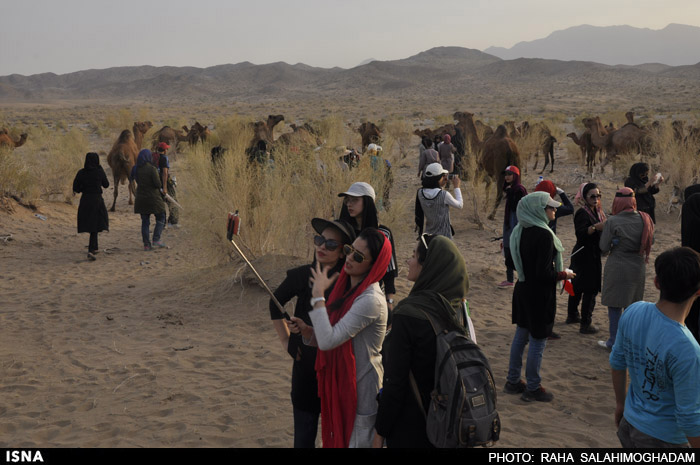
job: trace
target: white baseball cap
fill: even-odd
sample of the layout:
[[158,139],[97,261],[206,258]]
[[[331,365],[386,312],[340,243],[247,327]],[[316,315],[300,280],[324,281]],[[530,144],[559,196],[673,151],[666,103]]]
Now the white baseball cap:
[[449,173],[448,170],[444,169],[440,163],[432,163],[427,166],[425,172],[425,177],[432,177],[441,176]]
[[345,192],[338,194],[339,197],[343,197],[348,195],[356,197],[369,196],[374,201],[376,196],[373,188],[370,184],[363,182],[356,182],[351,185],[349,189]]

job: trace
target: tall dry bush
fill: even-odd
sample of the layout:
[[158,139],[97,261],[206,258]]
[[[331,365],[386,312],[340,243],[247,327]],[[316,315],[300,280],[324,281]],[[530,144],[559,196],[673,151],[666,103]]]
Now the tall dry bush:
[[[231,245],[225,241],[225,229],[227,214],[238,209],[242,222],[240,241],[252,257],[273,254],[278,254],[310,258],[312,253],[312,232],[310,221],[312,217],[333,218],[340,214],[341,200],[337,195],[358,180],[371,183],[377,192],[381,223],[392,227],[405,204],[402,199],[391,199],[391,208],[387,209],[386,201],[382,199],[387,180],[374,168],[369,157],[363,157],[359,165],[352,169],[344,168],[339,160],[338,146],[345,136],[346,127],[339,118],[320,122],[322,138],[327,142],[319,149],[309,147],[297,151],[276,147],[273,152],[274,160],[267,163],[250,162],[245,150],[254,135],[242,119],[236,117],[217,122],[216,141],[227,148],[218,166],[213,165],[208,152],[208,147],[200,146],[188,150],[183,158],[182,175],[177,176],[181,189],[180,202],[183,206],[182,219],[193,232],[193,238],[203,257],[209,263],[225,261],[234,256]],[[384,156],[392,151],[393,143],[384,143]]]
[[676,139],[670,124],[662,124],[652,140],[652,152],[657,154],[658,160],[653,166],[650,162],[650,169],[661,171],[665,178],[665,184],[672,187],[678,187],[680,191],[692,184],[697,183],[700,177],[700,141],[690,139],[682,140]]
[[40,125],[32,129],[26,144],[11,152],[3,151],[0,169],[0,184],[4,192],[19,196],[27,202],[34,203],[41,199],[48,200],[63,200],[70,201],[72,197],[72,182],[76,173],[83,166],[84,158],[89,146],[87,138],[81,130],[75,127],[67,131],[55,130]]
[[480,153],[474,154],[468,152],[463,159],[464,173],[469,173],[462,180],[463,188],[461,189],[464,194],[464,202],[468,220],[480,229],[484,229],[484,221],[491,210],[496,197],[497,191],[493,190],[499,188],[494,180],[489,187],[486,181],[485,174],[478,170],[478,160],[481,155]]

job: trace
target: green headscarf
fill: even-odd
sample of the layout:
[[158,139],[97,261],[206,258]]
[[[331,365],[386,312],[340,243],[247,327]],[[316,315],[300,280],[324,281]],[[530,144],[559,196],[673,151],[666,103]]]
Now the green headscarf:
[[525,282],[525,275],[523,270],[522,261],[520,253],[520,245],[523,228],[538,227],[548,230],[552,234],[554,245],[556,252],[555,263],[557,272],[563,271],[562,251],[564,250],[562,243],[553,231],[548,227],[549,219],[546,213],[545,208],[551,197],[545,192],[534,192],[527,195],[521,199],[517,207],[516,213],[518,222],[511,234],[510,241],[511,254],[518,276],[519,281]]
[[418,278],[411,290],[409,296],[400,302],[395,309],[394,313],[421,319],[427,319],[423,312],[427,312],[444,322],[445,326],[449,329],[465,332],[463,325],[459,323],[458,312],[469,288],[469,283],[465,261],[455,244],[449,239],[443,236],[435,236],[429,243],[425,260]]

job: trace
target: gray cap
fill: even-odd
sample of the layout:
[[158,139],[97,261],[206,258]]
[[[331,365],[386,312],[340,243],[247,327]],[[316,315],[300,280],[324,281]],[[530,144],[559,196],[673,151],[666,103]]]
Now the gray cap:
[[329,227],[333,227],[339,231],[343,237],[343,244],[352,244],[356,237],[354,229],[346,222],[342,220],[327,220],[320,218],[312,218],[311,223],[313,228],[318,234],[322,234],[323,231]]
[[375,192],[373,188],[370,184],[363,182],[356,182],[351,185],[349,189],[345,192],[338,194],[339,197],[347,196],[347,195],[356,197],[369,196],[374,201],[376,197]]

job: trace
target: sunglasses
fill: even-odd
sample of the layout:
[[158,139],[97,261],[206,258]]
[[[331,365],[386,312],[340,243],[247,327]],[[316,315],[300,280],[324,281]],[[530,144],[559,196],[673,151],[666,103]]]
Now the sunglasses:
[[602,195],[600,194],[592,194],[594,195],[589,195],[588,197],[589,199],[598,198],[602,198]]
[[316,235],[314,238],[314,244],[319,247],[326,245],[325,246],[326,250],[330,251],[334,251],[342,244],[332,239],[328,239],[321,235]]
[[356,263],[361,264],[366,258],[362,253],[358,251],[353,247],[350,245],[346,244],[344,245],[343,246],[343,251],[346,256],[352,256],[353,259]]

